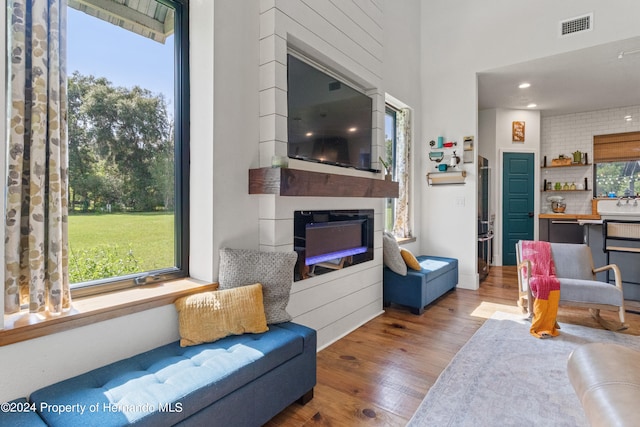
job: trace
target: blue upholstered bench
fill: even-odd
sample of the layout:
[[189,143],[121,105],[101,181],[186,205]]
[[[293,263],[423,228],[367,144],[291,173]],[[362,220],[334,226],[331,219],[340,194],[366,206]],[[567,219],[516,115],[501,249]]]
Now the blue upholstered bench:
[[183,348],[175,342],[46,387],[32,393],[29,400],[37,411],[23,414],[0,413],[0,425],[94,426],[120,426],[130,424],[156,426],[187,425],[253,426],[262,425],[296,400],[303,404],[312,397],[316,379],[316,331],[304,326],[289,322],[271,325],[266,333],[229,336],[218,341]]
[[27,400],[26,398],[20,398],[11,401],[2,403],[3,407],[0,413],[0,426],[23,427],[47,427],[46,423],[40,418],[35,409],[35,405]]
[[458,283],[458,259],[430,256],[416,256],[421,267],[420,271],[409,269],[405,277],[394,272],[385,266],[383,272],[383,306],[388,306],[392,303],[408,306],[415,315],[424,313],[424,307],[449,291],[455,288]]

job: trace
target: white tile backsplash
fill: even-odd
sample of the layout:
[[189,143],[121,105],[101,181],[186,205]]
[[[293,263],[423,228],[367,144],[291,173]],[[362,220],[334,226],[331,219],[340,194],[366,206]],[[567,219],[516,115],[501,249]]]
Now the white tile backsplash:
[[[547,117],[542,117],[541,124],[541,159],[547,156],[547,165],[551,165],[551,160],[562,154],[570,157],[574,151],[587,152],[589,164],[592,162],[593,148],[593,137],[597,135],[627,132],[640,131],[640,106],[631,106],[594,111]],[[553,183],[558,182],[580,185],[584,185],[584,178],[587,178],[589,191],[579,192],[543,192],[541,199],[541,213],[551,212],[550,203],[546,200],[549,195],[558,195],[564,197],[567,205],[566,213],[583,214],[591,214],[591,201],[593,197],[593,166],[556,168],[541,169],[542,173],[540,181],[542,186],[545,179]],[[623,118],[627,115],[632,115],[633,121],[627,121]]]

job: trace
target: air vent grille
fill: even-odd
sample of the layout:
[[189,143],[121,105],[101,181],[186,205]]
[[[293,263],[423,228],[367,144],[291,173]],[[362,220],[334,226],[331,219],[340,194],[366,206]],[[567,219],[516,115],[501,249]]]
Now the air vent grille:
[[592,30],[593,24],[593,14],[591,13],[589,14],[559,22],[560,24],[560,36],[566,36],[585,31],[589,31]]

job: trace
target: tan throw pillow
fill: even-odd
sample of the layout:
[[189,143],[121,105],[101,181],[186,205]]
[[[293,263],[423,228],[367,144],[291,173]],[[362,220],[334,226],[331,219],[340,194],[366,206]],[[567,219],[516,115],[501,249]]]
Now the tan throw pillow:
[[178,314],[181,347],[185,347],[218,340],[229,335],[240,335],[246,333],[260,333],[268,331],[263,303],[262,286],[259,282],[255,284],[227,290],[200,293],[180,298],[175,303]]
[[408,267],[414,270],[420,271],[421,267],[418,260],[417,259],[408,249],[402,248],[401,247],[400,252],[400,253],[404,261]]

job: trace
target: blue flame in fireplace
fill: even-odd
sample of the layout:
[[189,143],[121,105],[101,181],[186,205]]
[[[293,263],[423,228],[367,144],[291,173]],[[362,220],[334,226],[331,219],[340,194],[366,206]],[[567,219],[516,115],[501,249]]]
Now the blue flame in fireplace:
[[367,246],[361,246],[343,250],[337,251],[310,257],[305,260],[305,265],[311,265],[332,260],[338,259],[349,256],[365,253],[367,250]]

